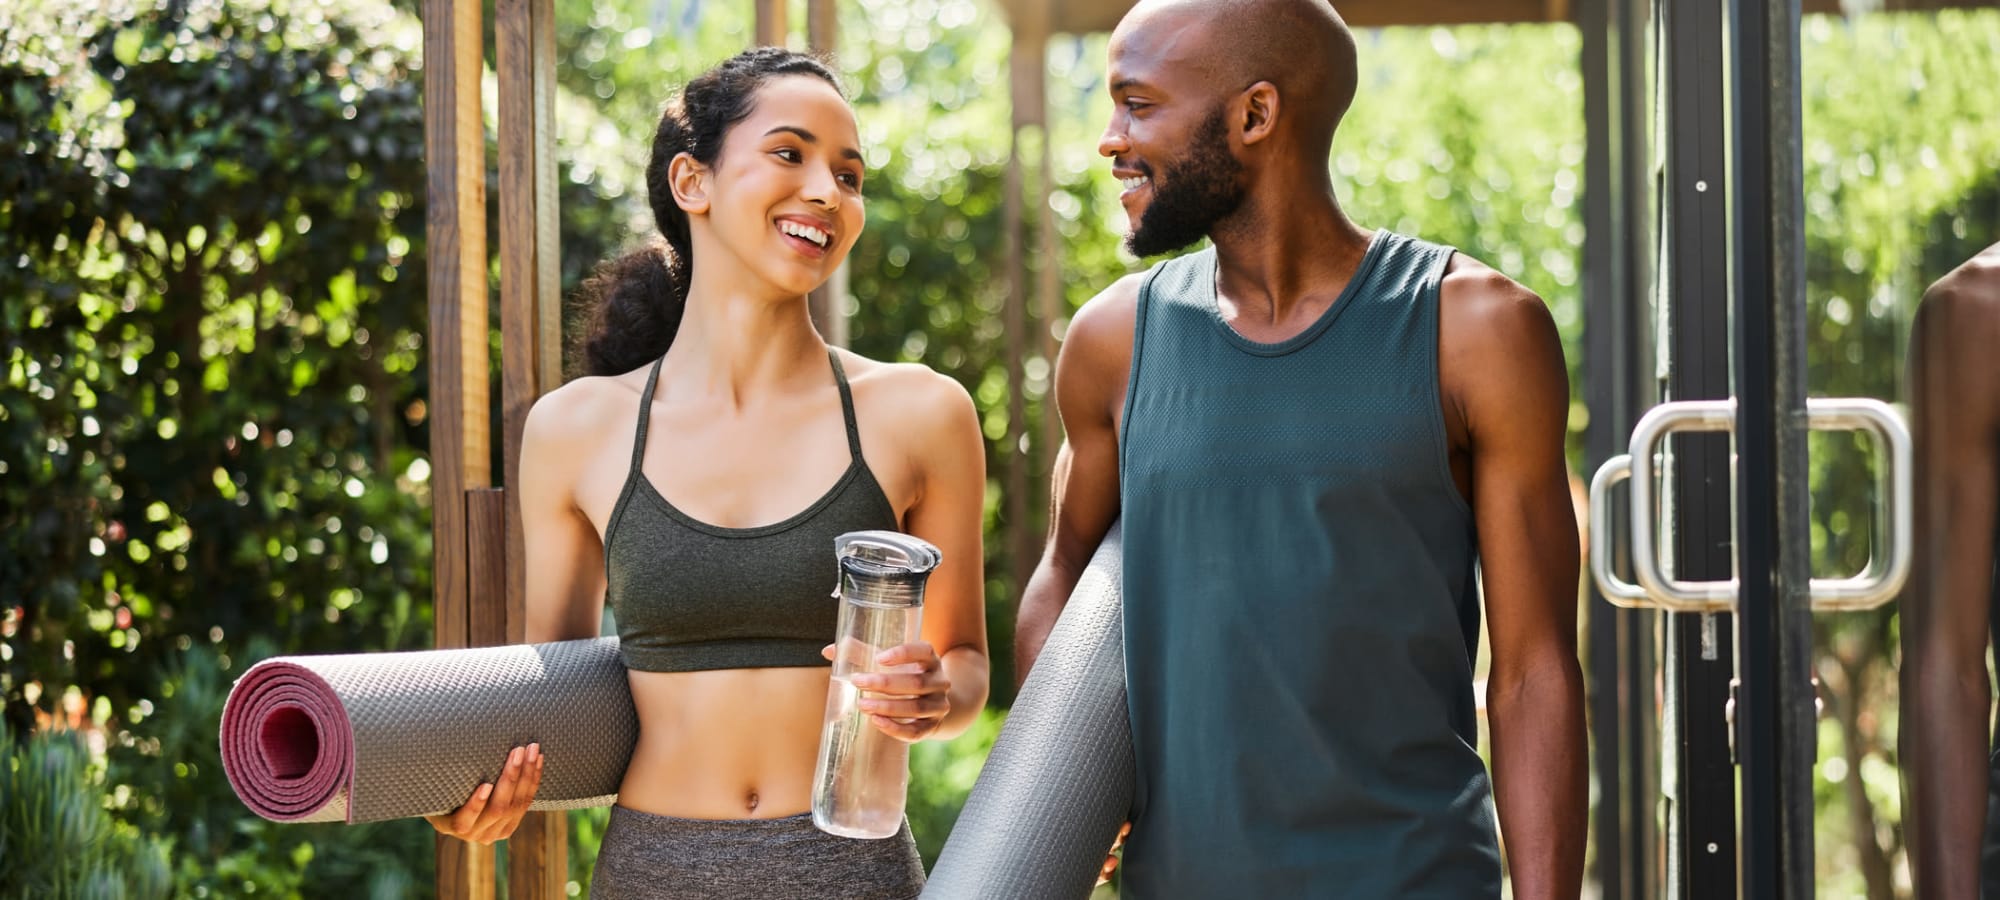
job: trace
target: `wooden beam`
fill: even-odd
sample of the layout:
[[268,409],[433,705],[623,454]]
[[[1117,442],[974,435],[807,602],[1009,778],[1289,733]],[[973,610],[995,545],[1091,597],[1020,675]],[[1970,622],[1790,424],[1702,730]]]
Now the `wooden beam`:
[[[808,300],[811,319],[824,340],[835,346],[846,347],[849,343],[849,325],[845,312],[847,306],[849,270],[847,261],[843,261],[826,284],[810,292]],[[807,38],[809,50],[830,56],[837,51],[838,21],[836,0],[807,0]]]
[[464,490],[490,484],[488,417],[487,293],[483,130],[480,94],[481,58],[481,8],[475,0],[425,0],[428,303],[430,396],[429,404],[435,559],[434,579],[440,642],[463,637],[464,623],[444,619],[448,611],[466,609]]
[[789,29],[787,0],[754,0],[755,12],[754,43],[759,46],[786,46]]
[[468,489],[465,493],[467,532],[467,589],[471,599],[467,646],[497,646],[508,642],[503,615],[499,615],[506,586],[507,522],[507,492],[493,486]]
[[[1977,9],[2000,8],[2000,0],[1881,0],[1880,4],[1869,4],[1880,12],[1932,12],[1945,9]],[[1803,0],[1802,11],[1806,14],[1846,14],[1841,0]]]
[[831,54],[837,50],[838,24],[837,3],[833,0],[807,0],[807,34],[808,46],[815,51]]
[[440,898],[493,898],[496,892],[494,847],[472,844],[440,834],[436,836],[436,896]]
[[[499,143],[501,279],[503,484],[519,485],[520,448],[527,415],[535,400],[561,383],[560,284],[555,142],[553,125],[554,71],[553,0],[498,0],[496,7],[496,55],[499,72]],[[504,604],[500,612],[506,642],[525,641],[525,558],[517,491],[508,492]]]
[[[1006,268],[1006,294],[1003,306],[1006,379],[1008,387],[1007,425],[1001,457],[1008,461],[1004,476],[1004,517],[1013,581],[1013,594],[1017,594],[1026,584],[1039,558],[1040,537],[1031,526],[1030,499],[1031,461],[1020,449],[1026,426],[1024,390],[1024,363],[1028,350],[1026,314],[1028,305],[1024,231],[1025,178],[1021,150],[1024,111],[1023,96],[1032,92],[1032,82],[1024,73],[1031,65],[1039,66],[1043,60],[1017,30],[1010,53],[1010,93],[1014,107],[1010,124],[1010,150],[1004,175],[1003,227]],[[1044,46],[1037,40],[1033,48]]]
[[463,644],[466,625],[460,616],[467,605],[463,491],[489,485],[488,386],[484,136],[480,104],[481,8],[474,0],[426,0],[426,52],[427,254],[430,398],[429,403],[435,559],[434,580],[439,645]]
[[[434,619],[438,647],[466,646],[471,640],[470,628],[465,490],[489,484],[488,390],[484,127],[481,113],[482,9],[476,0],[424,0],[425,138],[427,177],[427,250],[430,460],[432,468]],[[491,900],[494,890],[492,849],[440,836],[436,844],[436,894],[448,900]]]
[[[1371,27],[1567,21],[1570,14],[1570,0],[1337,0],[1335,6],[1351,28]],[[1048,0],[1004,0],[1003,6],[1012,22],[1039,15],[1047,16],[1054,33],[1085,33],[1111,30],[1133,5],[1132,0],[1069,0],[1053,3]]]
[[567,813],[558,812],[529,812],[507,843],[509,886],[510,897],[519,900],[523,898],[562,898],[566,896],[567,879]]
[[[1572,21],[1574,0],[1334,0],[1336,8],[1352,28],[1476,24],[1519,24]],[[1133,5],[1133,0],[1000,0],[1000,5],[1011,24],[1038,16],[1047,18],[1053,33],[1079,34],[1110,31]],[[1891,12],[1920,11],[1953,8],[2000,8],[2000,0],[1880,0],[1879,9]],[[1842,14],[1841,0],[1803,0],[1803,12]]]
[[1356,28],[1413,25],[1436,25],[1549,22],[1556,3],[1549,0],[1369,0],[1369,2],[1339,2],[1335,4],[1348,25]]
[[[471,544],[473,575],[505,573],[491,585],[493,603],[474,606],[473,636],[484,644],[526,642],[525,542],[520,504],[520,455],[527,414],[537,398],[561,384],[562,370],[559,226],[554,121],[555,53],[553,0],[497,0],[495,29],[499,100],[503,483],[510,489],[479,500],[483,513],[471,514],[474,531],[486,533]],[[567,819],[564,813],[530,813],[507,842],[508,892],[516,900],[556,900],[565,896],[567,877]],[[494,558],[482,561],[481,554],[498,550]]]
[[[480,488],[466,493],[468,529],[468,582],[474,601],[471,636],[474,647],[519,642],[520,638],[506,633],[497,603],[481,599],[499,600],[506,592],[510,499],[511,492],[495,488]],[[507,841],[508,895],[515,900],[555,900],[566,896],[567,874],[567,823],[565,813],[530,813]]]
[[[1063,245],[1051,199],[1056,189],[1053,161],[1054,145],[1048,115],[1046,41],[1028,50],[1032,64],[1020,74],[1031,81],[1028,100],[1021,110],[1041,136],[1037,190],[1035,196],[1038,227],[1035,351],[1046,365],[1037,452],[1036,476],[1051,472],[1063,435],[1053,389],[1053,369],[1057,353],[1056,332],[1063,326],[1066,310],[1062,279]],[[1040,497],[1045,491],[1038,485],[1032,485],[1031,493]],[[1046,523],[1035,529],[1038,536],[1048,533]]]

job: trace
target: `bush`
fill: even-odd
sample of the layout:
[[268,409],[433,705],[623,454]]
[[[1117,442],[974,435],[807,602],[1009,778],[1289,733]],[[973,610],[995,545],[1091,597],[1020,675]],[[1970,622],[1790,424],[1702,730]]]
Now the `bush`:
[[166,844],[140,834],[134,827],[117,821],[105,808],[103,776],[80,734],[73,731],[44,731],[16,739],[0,721],[0,898],[153,898],[166,897],[170,880]]
[[[423,132],[419,22],[383,0],[154,0],[110,5],[31,0],[0,13],[0,224],[0,632],[0,700],[16,732],[55,714],[64,697],[77,697],[110,756],[103,789],[116,816],[176,844],[175,895],[344,895],[407,896],[430,882],[431,839],[423,822],[358,827],[278,825],[253,818],[230,795],[217,759],[215,721],[230,680],[246,665],[271,654],[414,648],[431,643]],[[617,238],[617,222],[563,166],[564,242],[591,257]]]

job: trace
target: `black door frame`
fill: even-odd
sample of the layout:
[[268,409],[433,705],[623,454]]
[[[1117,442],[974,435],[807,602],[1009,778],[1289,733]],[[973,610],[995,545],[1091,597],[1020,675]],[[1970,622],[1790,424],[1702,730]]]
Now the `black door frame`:
[[[1635,419],[1655,400],[1739,399],[1735,442],[1725,435],[1677,435],[1670,439],[1672,481],[1666,544],[1677,576],[1693,581],[1742,577],[1736,615],[1675,615],[1615,610],[1594,596],[1589,614],[1595,770],[1598,788],[1597,875],[1606,897],[1652,900],[1660,884],[1660,850],[1666,850],[1666,894],[1679,898],[1753,897],[1803,900],[1812,896],[1811,772],[1815,736],[1810,664],[1804,403],[1803,221],[1798,59],[1799,0],[1596,0],[1580,5],[1587,133],[1585,270],[1587,401],[1593,414],[1586,445],[1593,469],[1621,451]],[[1663,625],[1666,656],[1664,746],[1653,733],[1654,628]],[[1656,833],[1658,747],[1670,752],[1665,847]],[[1666,377],[1655,381],[1649,335],[1665,328]],[[1649,322],[1646,290],[1652,286],[1667,314]],[[1659,123],[1659,170],[1646,137],[1648,121]],[[1657,281],[1645,263],[1657,257]]]

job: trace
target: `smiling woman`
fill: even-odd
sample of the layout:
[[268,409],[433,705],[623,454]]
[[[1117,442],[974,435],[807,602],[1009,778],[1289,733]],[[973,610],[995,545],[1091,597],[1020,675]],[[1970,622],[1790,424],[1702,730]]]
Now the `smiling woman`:
[[[905,743],[955,736],[975,720],[987,697],[988,669],[982,598],[980,524],[985,480],[981,437],[969,395],[956,383],[920,365],[885,365],[828,346],[813,328],[805,297],[838,269],[863,227],[862,158],[853,111],[819,59],[771,47],[736,55],[688,84],[661,115],[645,174],[662,239],[604,265],[582,290],[591,320],[581,346],[585,375],[544,396],[530,412],[523,438],[520,493],[526,551],[527,640],[541,642],[595,636],[606,602],[613,608],[641,731],[591,880],[594,897],[765,896],[915,897],[924,872],[907,827],[890,840],[855,840],[819,832],[807,813],[829,673],[823,650],[835,634],[833,538],[872,529],[904,530],[940,548],[944,560],[930,578],[921,638],[878,656],[887,674],[855,675],[861,707],[880,732]],[[512,834],[536,793],[543,763],[536,744],[511,753],[502,776],[432,824],[441,832],[486,843]]]
[[[784,242],[803,253],[808,242],[827,255],[849,249],[863,219],[860,189],[863,170],[852,115],[830,70],[814,57],[764,47],[732,58],[689,83],[665,110],[656,129],[646,176],[652,210],[662,239],[605,264],[584,287],[581,303],[593,316],[580,350],[586,375],[622,375],[661,357],[672,343],[695,278],[693,264],[698,248],[690,216],[703,215],[719,230],[734,234],[737,210],[725,209],[712,216],[706,181],[724,161],[725,137],[762,107],[792,116],[782,120],[773,112],[757,117],[770,122],[752,132],[760,165],[745,173],[753,184],[769,185],[774,171],[795,171],[805,167],[809,151],[822,174],[811,190],[819,194],[771,218],[781,235],[813,228],[820,239]],[[820,128],[830,139],[844,131],[841,147],[829,155],[819,133],[801,123],[795,113],[824,112],[843,122]],[[676,196],[677,179],[692,176],[697,181],[687,185],[694,208],[685,207]]]

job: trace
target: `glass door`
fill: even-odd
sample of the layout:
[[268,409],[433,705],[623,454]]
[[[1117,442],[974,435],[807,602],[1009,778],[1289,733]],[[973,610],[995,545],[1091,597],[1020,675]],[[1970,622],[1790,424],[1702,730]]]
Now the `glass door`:
[[[1611,73],[1590,115],[1603,202],[1592,201],[1594,278],[1588,385],[1592,416],[1592,573],[1604,605],[1591,611],[1592,680],[1600,698],[1593,721],[1599,789],[1598,874],[1604,897],[1895,898],[1911,895],[1898,767],[1897,596],[1911,569],[1942,558],[1916,546],[1909,350],[1924,288],[2000,238],[2000,139],[1982,111],[2000,106],[2000,11],[1811,13],[1782,2],[1610,3],[1602,20],[1586,19],[1586,69]],[[2000,383],[2000,366],[1916,374],[1947,400],[1954,385]],[[1591,28],[1602,29],[1603,60],[1591,58]],[[1936,401],[1932,417],[1962,413]]]

